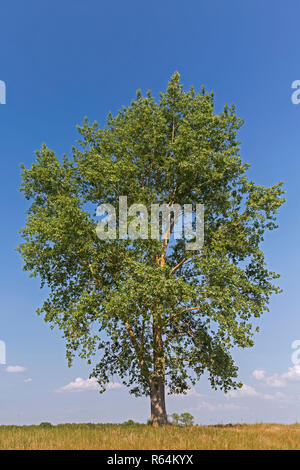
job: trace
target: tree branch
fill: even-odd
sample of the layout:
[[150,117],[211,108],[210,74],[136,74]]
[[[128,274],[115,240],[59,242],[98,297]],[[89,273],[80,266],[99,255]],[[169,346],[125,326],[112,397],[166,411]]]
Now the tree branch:
[[138,344],[133,331],[128,321],[126,321],[125,324],[127,330],[132,344],[137,355],[138,360],[140,365],[142,374],[148,379],[149,377],[149,371],[142,356],[141,357],[141,352]]

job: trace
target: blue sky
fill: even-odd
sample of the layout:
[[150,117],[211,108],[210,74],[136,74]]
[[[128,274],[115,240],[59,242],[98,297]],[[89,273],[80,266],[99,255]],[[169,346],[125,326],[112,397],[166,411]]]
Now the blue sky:
[[246,385],[240,393],[225,397],[221,392],[211,392],[205,377],[187,397],[167,399],[168,413],[190,411],[198,423],[247,422],[300,422],[300,371],[291,361],[291,342],[300,338],[299,295],[299,190],[300,106],[291,103],[291,83],[300,78],[299,25],[300,4],[295,0],[288,0],[284,3],[276,0],[189,0],[185,2],[170,0],[146,2],[113,0],[109,2],[90,0],[13,1],[0,4],[0,77],[7,85],[7,105],[0,105],[0,154],[2,169],[0,192],[2,227],[0,234],[1,263],[0,268],[0,339],[7,343],[7,365],[0,366],[0,423],[30,424],[42,421],[61,422],[116,422],[131,419],[145,421],[149,416],[149,400],[131,398],[126,389],[113,386],[103,395],[99,395],[91,382],[86,382],[90,370],[83,361],[76,360],[70,370],[65,360],[64,345],[59,333],[51,330],[35,312],[44,297],[37,281],[30,279],[21,269],[22,263],[14,249],[19,242],[18,231],[24,223],[24,214],[27,204],[18,192],[20,181],[20,161],[29,166],[34,158],[34,151],[44,142],[58,154],[69,153],[77,137],[76,125],[86,116],[103,124],[108,111],[114,112],[134,98],[136,89],[151,90],[156,94],[165,87],[172,73],[179,70],[185,89],[192,85],[199,89],[202,84],[215,92],[217,110],[234,102],[239,115],[246,120],[240,134],[242,158],[252,164],[250,175],[257,183],[268,185],[284,180],[288,199],[279,216],[280,228],[266,237],[264,247],[270,267],[281,274],[280,284],[285,293],[272,299],[270,312],[260,321],[261,329],[253,349],[233,352],[240,367],[240,378]]

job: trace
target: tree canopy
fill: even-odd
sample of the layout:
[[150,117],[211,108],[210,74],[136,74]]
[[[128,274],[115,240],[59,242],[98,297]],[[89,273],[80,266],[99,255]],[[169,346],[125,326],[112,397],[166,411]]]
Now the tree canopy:
[[[199,94],[192,88],[185,93],[177,71],[171,78],[166,91],[156,100],[149,91],[144,97],[140,91],[128,107],[123,107],[116,116],[109,114],[104,129],[86,119],[78,128],[80,140],[74,148],[71,157],[64,156],[60,159],[45,144],[36,154],[36,160],[28,170],[22,165],[22,193],[31,203],[22,233],[24,241],[18,248],[24,261],[24,269],[41,279],[41,284],[48,287],[50,294],[38,311],[52,327],[57,326],[62,330],[70,365],[75,353],[86,359],[97,358],[97,364],[91,373],[99,382],[99,387],[102,392],[112,376],[116,374],[134,395],[151,395],[152,422],[166,423],[165,388],[171,393],[185,393],[207,370],[211,386],[227,391],[240,385],[237,379],[238,370],[232,358],[232,347],[249,347],[253,345],[254,322],[268,307],[270,296],[280,290],[273,282],[279,276],[267,269],[261,245],[265,232],[276,228],[276,214],[283,201],[282,182],[268,187],[256,184],[247,177],[248,164],[241,159],[237,133],[243,122],[236,114],[235,107],[226,105],[218,115],[214,108],[214,94],[203,89]],[[109,203],[118,208],[119,196],[127,196],[128,204],[141,203],[148,207],[152,204],[203,204],[205,209],[204,228],[205,240],[201,250],[186,250],[186,239],[139,239],[100,240],[96,233],[97,219],[94,212],[99,204]]]

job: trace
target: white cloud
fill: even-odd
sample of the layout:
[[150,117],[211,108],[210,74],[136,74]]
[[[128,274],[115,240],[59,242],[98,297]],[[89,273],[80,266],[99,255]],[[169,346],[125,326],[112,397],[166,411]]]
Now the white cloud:
[[206,409],[210,411],[223,410],[241,410],[246,408],[232,403],[218,403],[214,404],[204,400],[205,401],[200,401],[194,409]]
[[283,377],[277,374],[274,374],[274,375],[267,377],[265,377],[265,380],[264,380],[266,384],[267,385],[272,388],[281,388],[286,386],[285,379],[284,381]]
[[[94,390],[99,390],[99,385],[95,377],[91,378],[85,379],[78,377],[72,382],[62,387],[57,391],[62,392],[80,392]],[[106,388],[109,390],[119,388],[123,387],[122,386],[122,384],[115,382],[109,382]]]
[[32,378],[28,377],[30,378],[27,378],[23,381],[26,383],[28,383],[32,381]]
[[244,384],[241,389],[229,391],[227,395],[231,398],[241,398],[248,397],[253,398],[251,397],[267,400],[276,400],[281,402],[285,402],[287,401],[287,397],[282,393],[281,392],[277,392],[273,394],[267,394],[259,392],[253,387],[248,385]]
[[266,372],[264,369],[255,369],[252,373],[253,377],[257,380],[263,380],[265,378]]
[[290,367],[286,373],[280,374],[277,373],[269,376],[268,377],[263,369],[258,369],[254,370],[252,374],[256,379],[264,382],[268,386],[274,388],[282,388],[287,386],[288,382],[300,381],[300,365],[295,365],[292,367]]
[[282,375],[282,379],[286,381],[296,381],[300,380],[300,365],[294,365],[294,366],[289,368],[288,372]]
[[248,385],[244,384],[240,389],[234,390],[228,392],[228,396],[232,398],[246,397],[250,397],[259,396],[259,393],[252,387]]
[[274,399],[281,400],[286,400],[286,396],[282,393],[280,392],[276,392],[276,393],[272,395],[273,394],[265,394],[261,395],[264,396],[262,397],[268,400],[276,400]]
[[[190,388],[186,393],[178,395],[173,395],[172,398],[184,399],[186,398],[193,397],[201,399],[207,396],[198,392],[197,392],[195,388]],[[169,390],[170,389],[167,389],[167,393]]]
[[25,367],[16,365],[17,366],[7,366],[5,370],[7,371],[5,372],[12,373],[18,373],[23,372],[27,370]]

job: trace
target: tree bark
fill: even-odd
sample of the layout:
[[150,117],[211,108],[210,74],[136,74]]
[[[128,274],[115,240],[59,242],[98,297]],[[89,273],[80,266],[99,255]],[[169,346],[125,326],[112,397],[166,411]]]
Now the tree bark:
[[150,385],[150,390],[151,412],[151,424],[156,427],[168,424],[167,417],[165,402],[165,387],[163,377],[156,377],[151,380]]
[[162,332],[159,315],[153,316],[153,374],[149,381],[150,391],[151,413],[151,424],[155,426],[167,425],[167,417],[165,401],[165,362],[163,350]]

